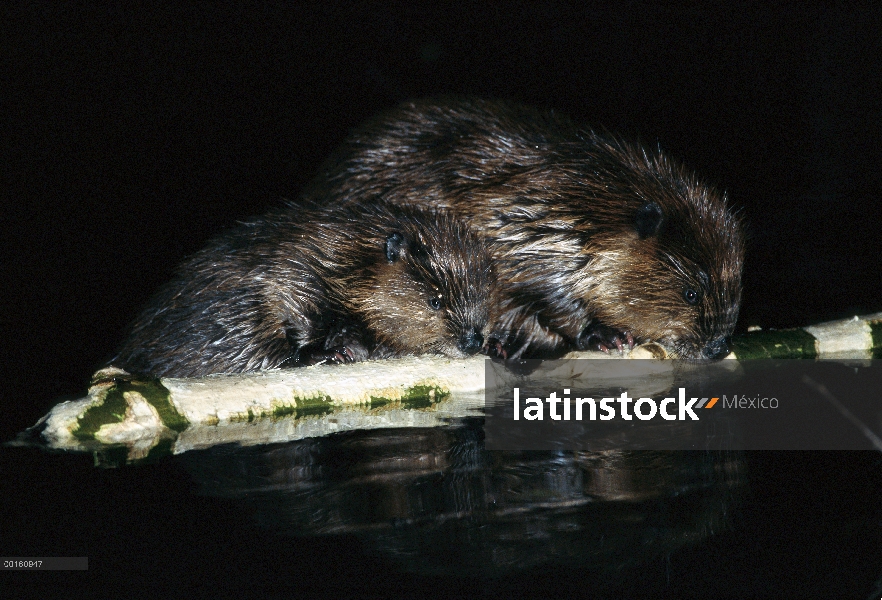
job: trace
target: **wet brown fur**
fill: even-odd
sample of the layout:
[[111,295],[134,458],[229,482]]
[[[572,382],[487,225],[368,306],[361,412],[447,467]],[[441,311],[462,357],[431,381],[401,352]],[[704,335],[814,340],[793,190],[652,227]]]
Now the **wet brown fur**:
[[[407,103],[366,125],[351,136],[302,196],[306,204],[326,205],[352,202],[373,194],[393,192],[401,203],[450,209],[489,236],[504,290],[504,309],[492,329],[513,356],[541,356],[584,344],[586,331],[599,324],[633,335],[637,341],[658,341],[679,357],[698,359],[726,354],[726,339],[733,330],[740,306],[743,247],[742,226],[721,195],[664,154],[580,127],[558,114],[500,102],[455,98]],[[691,288],[699,300],[693,305],[684,299]]]
[[[341,323],[360,333],[356,342],[364,345],[371,356],[435,353],[459,358],[478,350],[491,320],[495,274],[491,256],[482,238],[448,213],[440,213],[371,201],[305,212],[278,211],[250,221],[216,239],[179,267],[176,277],[159,292],[136,321],[130,335],[111,364],[136,373],[158,376],[193,377],[219,372],[246,372],[293,364],[303,359],[301,351],[327,349],[325,341],[339,333]],[[441,300],[437,310],[430,305],[431,297]]]

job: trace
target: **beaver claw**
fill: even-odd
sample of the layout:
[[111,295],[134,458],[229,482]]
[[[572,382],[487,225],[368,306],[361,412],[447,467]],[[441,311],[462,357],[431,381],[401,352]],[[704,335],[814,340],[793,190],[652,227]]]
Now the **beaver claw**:
[[363,342],[357,329],[341,326],[332,331],[323,342],[315,342],[302,347],[295,353],[294,364],[301,366],[309,366],[321,364],[339,364],[359,362],[368,358],[368,351]]
[[622,353],[626,343],[629,350],[634,349],[635,341],[631,333],[627,331],[622,331],[600,324],[591,324],[583,330],[578,339],[576,345],[579,350],[599,350],[607,353],[613,348],[617,349],[619,353]]
[[300,362],[305,365],[332,364],[340,364],[356,362],[357,358],[354,352],[347,346],[339,346],[339,347],[317,350],[301,357]]
[[500,358],[503,360],[507,360],[508,356],[508,352],[505,348],[502,342],[494,338],[489,338],[480,351],[490,358]]

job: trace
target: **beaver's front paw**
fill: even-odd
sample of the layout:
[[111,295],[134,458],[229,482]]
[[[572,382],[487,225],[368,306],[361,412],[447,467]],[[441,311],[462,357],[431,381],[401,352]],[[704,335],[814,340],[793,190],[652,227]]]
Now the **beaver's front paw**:
[[584,329],[577,340],[576,345],[579,350],[599,350],[607,353],[614,348],[622,353],[626,344],[629,350],[634,348],[635,342],[631,332],[623,331],[598,323],[592,323]]
[[357,362],[366,360],[371,356],[367,346],[366,335],[362,328],[350,323],[340,323],[331,329],[323,344],[323,351],[332,354],[342,354],[344,358],[343,362]]
[[495,338],[489,337],[481,349],[481,353],[492,359],[499,359],[506,360],[508,357],[508,351],[504,346],[502,342]]
[[355,352],[347,346],[339,346],[339,347],[324,349],[324,348],[300,353],[298,357],[297,363],[301,365],[308,366],[323,364],[340,364],[356,362],[358,359]]

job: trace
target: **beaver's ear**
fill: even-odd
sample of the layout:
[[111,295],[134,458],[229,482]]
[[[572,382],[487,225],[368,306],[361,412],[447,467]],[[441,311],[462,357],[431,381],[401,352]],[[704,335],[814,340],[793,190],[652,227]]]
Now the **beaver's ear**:
[[659,205],[654,202],[649,202],[640,208],[637,213],[635,220],[635,227],[640,239],[644,239],[658,234],[663,221],[663,214]]
[[404,236],[398,232],[393,232],[387,236],[385,243],[384,249],[387,260],[391,263],[395,263],[399,259],[406,249],[406,244]]

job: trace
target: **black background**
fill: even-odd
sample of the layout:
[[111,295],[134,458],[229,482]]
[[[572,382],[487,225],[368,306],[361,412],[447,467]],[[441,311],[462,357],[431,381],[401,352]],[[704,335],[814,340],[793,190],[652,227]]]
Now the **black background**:
[[83,394],[89,376],[121,341],[126,325],[181,258],[199,249],[211,235],[296,194],[332,149],[362,120],[402,100],[445,93],[464,93],[517,100],[562,111],[583,122],[658,145],[722,189],[745,216],[750,232],[740,330],[752,325],[787,327],[882,310],[880,210],[882,206],[882,101],[882,12],[845,2],[832,9],[787,2],[783,6],[619,1],[571,8],[535,3],[418,6],[365,3],[360,6],[271,4],[258,8],[204,3],[134,4],[26,3],[6,3],[2,9],[2,188],[2,264],[3,407],[2,440],[32,424],[62,396]]

